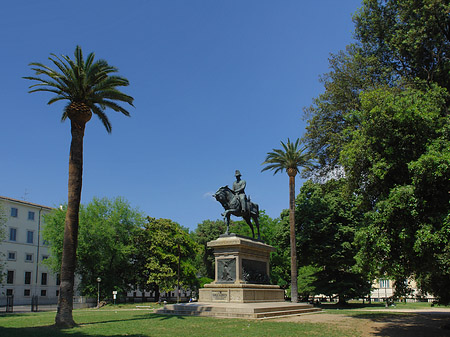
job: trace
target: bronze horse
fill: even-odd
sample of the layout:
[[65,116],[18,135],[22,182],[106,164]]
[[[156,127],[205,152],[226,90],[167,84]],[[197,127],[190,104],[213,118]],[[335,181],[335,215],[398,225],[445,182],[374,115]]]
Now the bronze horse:
[[250,201],[247,202],[248,212],[243,212],[240,204],[240,200],[228,186],[220,187],[217,192],[212,196],[221,203],[225,210],[222,214],[224,216],[224,220],[227,226],[226,235],[229,235],[229,230],[230,216],[233,215],[238,217],[242,217],[250,227],[252,232],[253,240],[255,237],[254,228],[251,220],[252,218],[256,226],[258,236],[257,239],[260,240],[260,236],[259,223],[258,219],[259,217],[259,207],[257,204]]

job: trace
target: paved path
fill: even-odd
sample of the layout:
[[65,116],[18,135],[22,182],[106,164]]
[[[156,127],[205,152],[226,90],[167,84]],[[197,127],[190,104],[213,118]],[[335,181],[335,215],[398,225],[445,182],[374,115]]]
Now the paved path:
[[435,307],[423,309],[404,309],[400,308],[390,307],[386,309],[351,309],[354,311],[363,311],[367,312],[369,311],[380,312],[384,312],[388,313],[390,312],[411,313],[419,314],[432,315],[450,315],[450,308],[445,308]]

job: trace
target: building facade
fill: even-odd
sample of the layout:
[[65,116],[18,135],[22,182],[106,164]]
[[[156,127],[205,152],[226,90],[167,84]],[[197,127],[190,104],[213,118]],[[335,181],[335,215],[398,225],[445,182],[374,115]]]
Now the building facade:
[[[393,298],[395,291],[395,283],[393,280],[385,279],[378,279],[373,283],[372,287],[372,291],[370,296],[373,301],[378,302],[384,302],[388,299]],[[429,294],[423,293],[419,290],[415,281],[411,279],[408,279],[406,284],[410,290],[410,293],[404,297],[399,299],[406,302],[419,302],[417,301],[426,302],[431,302],[435,301],[435,298]]]
[[0,305],[5,305],[7,296],[14,296],[14,305],[27,305],[31,303],[33,297],[37,298],[39,304],[52,304],[57,303],[59,292],[59,276],[54,273],[43,263],[50,255],[48,244],[42,237],[42,229],[45,225],[43,216],[52,211],[51,207],[36,204],[6,197],[0,196],[0,204],[6,217],[5,231],[6,235],[0,243],[0,260],[3,264],[3,281],[0,285]]

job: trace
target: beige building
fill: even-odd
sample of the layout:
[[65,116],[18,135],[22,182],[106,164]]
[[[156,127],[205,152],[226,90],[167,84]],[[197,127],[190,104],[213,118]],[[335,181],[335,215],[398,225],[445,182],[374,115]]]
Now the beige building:
[[372,286],[371,299],[375,301],[376,302],[381,301],[385,301],[385,299],[390,298],[394,295],[393,281],[388,279],[379,279],[374,282]]
[[4,227],[6,235],[0,243],[0,260],[3,265],[3,280],[0,286],[0,307],[5,305],[7,296],[14,296],[14,305],[30,305],[33,296],[37,297],[39,304],[52,304],[57,303],[59,288],[58,275],[49,270],[42,262],[49,257],[48,243],[42,239],[42,229],[45,225],[43,215],[50,212],[53,208],[28,202],[0,196],[0,204],[6,217],[6,223]]
[[[380,302],[385,301],[386,298],[390,298],[394,295],[395,289],[395,285],[393,280],[385,279],[379,279],[374,282],[372,286],[371,299],[376,302]],[[407,297],[401,298],[401,300],[409,302],[423,301],[428,302],[432,302],[436,299],[429,294],[423,293],[417,288],[417,283],[411,279],[406,282],[408,282],[408,286],[411,290]]]

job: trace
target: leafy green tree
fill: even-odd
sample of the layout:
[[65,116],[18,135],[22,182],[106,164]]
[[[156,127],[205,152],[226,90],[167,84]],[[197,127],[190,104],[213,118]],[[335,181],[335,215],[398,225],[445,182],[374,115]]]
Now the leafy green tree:
[[329,61],[330,71],[321,78],[326,91],[315,99],[312,105],[305,110],[305,115],[309,120],[303,140],[314,154],[320,165],[313,174],[325,176],[339,166],[339,155],[347,136],[342,131],[353,123],[344,116],[360,106],[359,94],[362,91],[370,91],[380,86],[401,86],[405,83],[411,85],[417,82],[436,83],[450,91],[450,81],[448,75],[450,68],[450,61],[447,56],[450,50],[450,29],[448,23],[449,4],[444,1],[406,0],[390,0],[384,1],[364,0],[362,8],[354,15],[356,43],[348,46],[342,51],[331,55]]
[[318,292],[315,284],[318,280],[317,274],[320,272],[320,268],[310,265],[306,265],[308,266],[303,266],[299,268],[298,275],[298,291],[300,296],[303,300],[301,301],[308,302],[310,295],[314,295]]
[[300,148],[299,147],[300,142],[298,138],[295,143],[291,143],[288,138],[287,144],[281,143],[283,149],[273,149],[273,152],[268,153],[263,165],[267,165],[261,171],[273,170],[275,174],[279,172],[286,171],[289,177],[289,211],[290,235],[291,257],[291,301],[295,303],[298,302],[297,281],[297,258],[296,251],[295,228],[295,177],[299,171],[299,167],[307,168],[311,166],[311,155],[306,151],[306,147]]
[[336,169],[340,167],[339,158],[340,152],[346,140],[346,136],[343,132],[345,128],[353,125],[351,120],[345,118],[349,112],[359,109],[360,105],[359,93],[363,90],[370,90],[381,85],[392,85],[391,73],[384,68],[379,60],[375,57],[364,55],[361,47],[355,44],[347,46],[346,50],[330,55],[329,64],[330,71],[322,76],[320,80],[324,84],[325,92],[314,99],[312,105],[304,109],[304,116],[308,121],[305,134],[302,139],[310,152],[314,154],[316,164],[313,171],[309,172],[311,176],[320,177],[325,177],[336,172]]
[[[127,291],[132,283],[134,275],[132,260],[135,251],[134,238],[145,221],[143,214],[136,209],[131,208],[128,202],[121,197],[111,199],[105,198],[94,198],[89,204],[80,206],[79,228],[76,273],[82,278],[78,288],[83,295],[96,297],[97,293],[97,278],[101,277],[101,298],[111,296],[113,290],[122,293]],[[43,229],[43,238],[50,242],[51,257],[45,261],[55,272],[60,271],[63,251],[63,234],[67,205],[57,209],[44,217],[46,225]]]
[[290,286],[291,277],[290,272],[290,233],[289,214],[289,210],[283,210],[278,220],[274,226],[272,240],[270,244],[276,248],[275,252],[271,254],[270,264],[271,272],[271,282],[278,285],[284,289],[288,289]]
[[128,86],[129,82],[124,78],[113,74],[117,72],[116,68],[111,66],[104,60],[94,61],[94,53],[90,53],[84,60],[81,48],[77,45],[74,55],[74,61],[67,56],[58,57],[52,53],[49,59],[57,69],[34,62],[30,64],[36,76],[26,77],[24,78],[39,82],[31,86],[30,93],[43,91],[55,94],[47,103],[51,104],[63,100],[68,102],[63,111],[62,120],[70,119],[72,139],[70,149],[69,164],[68,202],[67,207],[63,254],[61,268],[61,282],[57,313],[55,319],[56,327],[73,327],[75,323],[72,316],[77,243],[78,238],[79,212],[81,196],[83,161],[83,140],[86,123],[91,119],[93,113],[97,115],[109,134],[111,130],[111,125],[104,111],[109,108],[129,116],[129,112],[115,102],[125,102],[132,105],[133,98],[119,91],[116,87]]
[[436,83],[450,91],[450,79],[448,75],[450,68],[450,61],[448,57],[450,50],[450,27],[448,23],[448,15],[450,11],[450,5],[447,1],[423,0],[387,0],[383,1],[373,0],[364,0],[362,8],[354,17],[356,37],[363,47],[365,55],[374,57],[387,69],[391,70],[394,76],[400,76],[403,80],[413,81],[417,79],[425,80],[429,83]]
[[408,164],[416,160],[426,151],[427,143],[442,133],[442,128],[447,122],[445,105],[446,91],[437,87],[426,91],[414,89],[379,89],[362,93],[361,98],[362,102],[361,108],[352,112],[347,118],[355,120],[358,125],[357,129],[350,127],[343,132],[347,134],[347,141],[341,153],[340,161],[345,169],[347,180],[353,189],[358,189],[364,196],[367,203],[372,204],[381,198],[387,197],[392,187],[411,183],[411,176]]
[[322,184],[314,183],[310,180],[304,183],[297,198],[296,217],[297,229],[298,254],[302,256],[302,267],[313,266],[317,269],[314,275],[316,279],[313,285],[316,291],[329,296],[334,295],[339,295],[339,302],[344,303],[349,299],[363,297],[370,292],[371,276],[361,272],[356,264],[355,256],[359,249],[354,243],[354,236],[360,225],[362,218],[362,213],[359,207],[359,198],[355,196],[347,196],[344,190],[345,186],[341,180],[332,179]]
[[409,277],[414,276],[422,288],[438,297],[444,303],[450,300],[444,289],[445,280],[449,280],[447,267],[450,261],[447,245],[450,240],[446,220],[450,211],[449,203],[450,177],[450,122],[447,111],[446,102],[448,98],[446,90],[433,86],[425,91],[414,89],[401,90],[397,89],[379,90],[362,94],[362,109],[354,114],[360,121],[360,128],[350,133],[349,142],[342,151],[341,160],[348,175],[349,189],[358,193],[364,198],[366,206],[365,223],[358,236],[361,248],[358,258],[361,264],[370,264],[370,261],[376,261],[372,268],[395,278],[399,284]]
[[146,222],[139,232],[135,239],[136,252],[134,258],[134,271],[137,278],[135,283],[141,286],[146,284],[156,291],[158,301],[160,290],[167,291],[173,290],[177,284],[178,278],[178,263],[180,260],[180,286],[194,288],[198,287],[198,282],[196,274],[196,270],[192,262],[192,258],[198,251],[198,246],[189,234],[187,229],[168,219],[157,219],[148,217]]
[[365,214],[355,238],[360,248],[356,257],[362,270],[374,276],[393,277],[398,285],[404,284],[405,278],[414,277],[422,289],[435,295],[444,303],[450,303],[450,297],[445,290],[449,285],[448,269],[449,265],[447,219],[450,212],[449,201],[449,119],[448,114],[450,81],[448,75],[450,68],[449,52],[450,38],[448,21],[449,3],[442,1],[408,0],[365,0],[361,9],[354,17],[356,43],[348,47],[346,51],[333,55],[330,60],[331,72],[324,77],[325,90],[306,111],[309,121],[304,141],[316,157],[318,165],[312,174],[326,179],[337,172],[344,178],[347,194],[361,196],[361,208]]

